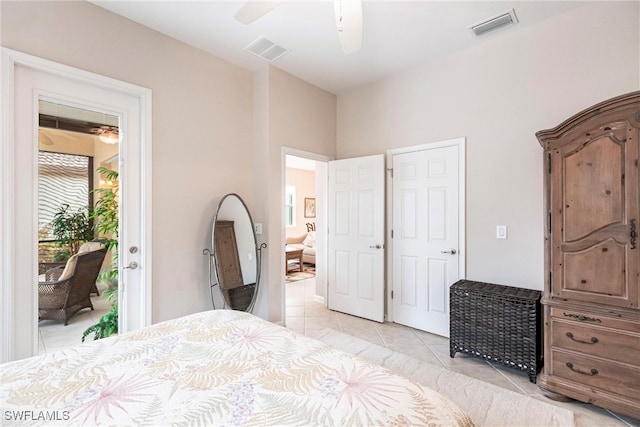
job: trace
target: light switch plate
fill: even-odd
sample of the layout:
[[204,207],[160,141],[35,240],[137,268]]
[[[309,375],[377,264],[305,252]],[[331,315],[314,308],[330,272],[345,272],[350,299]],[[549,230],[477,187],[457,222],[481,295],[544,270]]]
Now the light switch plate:
[[254,224],[255,230],[255,234],[257,235],[261,235],[262,233],[262,224],[260,223],[256,223]]
[[496,238],[499,239],[507,239],[507,226],[505,225],[497,225],[496,228]]

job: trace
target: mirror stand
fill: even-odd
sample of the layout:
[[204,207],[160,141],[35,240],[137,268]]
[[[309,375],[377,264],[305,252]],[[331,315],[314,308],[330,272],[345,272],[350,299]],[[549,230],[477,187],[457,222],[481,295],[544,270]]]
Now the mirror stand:
[[[209,257],[209,286],[210,290],[213,309],[216,309],[214,297],[214,290],[219,284],[215,277],[215,263],[214,252],[207,248],[202,250],[202,254]],[[261,243],[257,248],[257,265],[258,263],[257,284],[260,280],[261,271],[262,253],[267,247],[267,243]],[[222,309],[226,309],[228,305],[227,300],[223,297],[223,305]]]
[[267,247],[266,243],[257,244],[254,224],[248,209],[242,198],[233,192],[224,196],[220,202],[212,223],[211,238],[211,249],[205,248],[202,253],[209,257],[209,284],[213,308],[216,309],[214,288],[216,287],[222,300],[222,308],[250,312],[254,306],[260,282],[262,254]]

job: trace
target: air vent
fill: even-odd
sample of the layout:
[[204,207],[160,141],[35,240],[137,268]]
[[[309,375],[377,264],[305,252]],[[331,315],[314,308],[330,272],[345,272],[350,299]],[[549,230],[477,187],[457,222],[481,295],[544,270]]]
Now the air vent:
[[253,42],[246,47],[245,50],[269,62],[273,62],[288,53],[290,50],[282,47],[267,39],[261,36]]
[[515,12],[512,8],[510,11],[501,14],[493,17],[471,26],[469,28],[476,36],[480,36],[489,32],[514,24],[518,22]]

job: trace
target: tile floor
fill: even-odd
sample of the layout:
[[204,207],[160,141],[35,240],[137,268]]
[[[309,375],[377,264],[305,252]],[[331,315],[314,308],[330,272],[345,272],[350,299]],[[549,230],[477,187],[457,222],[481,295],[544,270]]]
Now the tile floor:
[[[89,327],[97,323],[102,315],[107,314],[110,310],[110,303],[103,298],[103,293],[105,286],[99,284],[98,288],[101,296],[92,296],[91,298],[94,309],[93,311],[87,308],[80,311],[69,320],[68,325],[65,326],[63,321],[45,320],[41,320],[38,325],[39,341],[39,355],[80,344],[83,332]],[[86,339],[93,340],[93,334]]]
[[[525,373],[495,365],[488,362],[458,353],[453,359],[449,357],[449,344],[447,338],[442,337],[393,323],[378,323],[329,310],[314,299],[315,279],[286,283],[287,306],[286,304],[287,327],[302,334],[312,337],[324,328],[330,328],[429,363],[437,365],[549,403],[558,405],[574,411],[577,426],[623,426],[640,427],[640,420],[613,413],[595,406],[578,402],[566,403],[558,403],[545,398],[537,386],[529,382],[528,377]],[[102,295],[92,297],[95,311],[85,309],[72,318],[67,326],[60,322],[46,320],[39,323],[40,354],[53,351],[80,343],[83,331],[97,322],[102,315],[109,311],[111,305],[103,299]]]
[[329,310],[314,299],[315,279],[308,279],[302,281],[286,283],[286,324],[288,328],[305,335],[312,337],[324,328],[330,328],[429,363],[437,365],[537,399],[563,407],[574,411],[577,426],[640,426],[640,420],[613,413],[607,410],[579,402],[559,403],[545,398],[538,387],[530,382],[526,373],[492,364],[483,360],[457,353],[454,359],[449,356],[449,339],[393,323],[378,323]]

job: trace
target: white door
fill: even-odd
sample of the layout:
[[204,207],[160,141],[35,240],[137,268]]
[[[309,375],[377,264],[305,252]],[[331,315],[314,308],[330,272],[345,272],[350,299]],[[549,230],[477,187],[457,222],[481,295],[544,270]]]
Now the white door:
[[375,155],[366,157],[333,161],[329,163],[328,208],[328,305],[329,309],[380,322],[384,319],[384,155]]
[[459,279],[459,151],[460,147],[455,145],[393,155],[392,199],[392,228],[393,232],[392,247],[392,292],[393,320],[399,323],[443,336],[449,336],[449,287]]
[[[151,223],[150,200],[146,194],[150,187],[150,158],[144,151],[143,120],[148,115],[141,110],[146,96],[127,93],[138,90],[142,93],[148,90],[123,83],[119,85],[114,81],[34,57],[34,67],[23,65],[17,60],[12,85],[15,139],[3,138],[2,152],[11,156],[3,160],[3,181],[6,177],[10,189],[3,188],[3,196],[10,200],[3,207],[3,221],[13,226],[13,234],[2,242],[3,265],[10,276],[5,275],[3,286],[11,286],[10,297],[2,300],[4,319],[2,330],[4,347],[2,361],[24,358],[38,353],[37,327],[37,217],[38,101],[42,99],[119,116],[123,138],[120,148],[120,274],[120,331],[133,330],[149,324],[151,319],[150,294],[151,263],[150,230],[144,223]],[[132,262],[137,263],[137,269],[123,269]],[[25,56],[25,62],[30,63],[32,57]],[[15,286],[31,283],[32,286]]]

